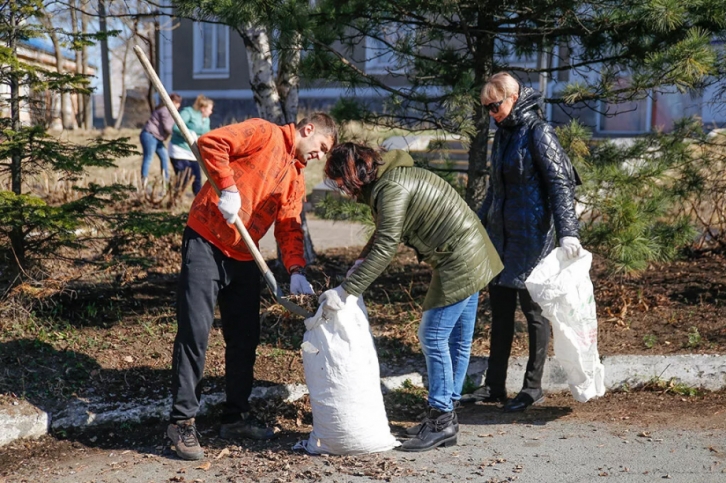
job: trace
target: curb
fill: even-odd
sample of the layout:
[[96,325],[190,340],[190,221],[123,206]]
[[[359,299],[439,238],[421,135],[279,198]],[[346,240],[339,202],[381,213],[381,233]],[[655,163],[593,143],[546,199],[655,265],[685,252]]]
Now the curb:
[[[63,409],[51,415],[25,401],[18,401],[17,405],[0,408],[0,447],[22,438],[38,438],[53,430],[68,428],[85,428],[109,423],[132,422],[139,423],[144,420],[165,418],[171,404],[171,396],[163,399],[145,399],[121,403],[110,403],[100,399],[78,399],[71,402]],[[685,385],[710,390],[726,388],[726,355],[675,355],[671,356],[617,356],[601,357],[605,368],[605,386],[609,390],[627,385],[636,385],[646,383],[656,378],[667,380],[674,379]],[[293,403],[309,393],[304,383],[253,388],[250,399],[279,399]],[[543,373],[543,390],[550,392],[569,391],[564,371],[555,358],[548,358]],[[381,388],[384,393],[402,388],[406,382],[415,386],[425,386],[425,369],[408,368],[412,371],[399,376],[381,377]],[[524,357],[511,359],[508,370],[507,387],[508,392],[517,392],[523,379],[527,361]],[[482,385],[487,366],[487,358],[471,358],[468,372],[469,379],[477,386]],[[224,393],[203,394],[199,414],[205,414],[212,407],[224,401]]]

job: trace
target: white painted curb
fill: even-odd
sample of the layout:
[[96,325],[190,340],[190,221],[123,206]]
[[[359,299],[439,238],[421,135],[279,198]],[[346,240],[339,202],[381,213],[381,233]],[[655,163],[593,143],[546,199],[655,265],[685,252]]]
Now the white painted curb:
[[[47,433],[49,429],[81,428],[110,423],[131,422],[140,422],[147,419],[164,419],[168,414],[171,403],[171,397],[159,400],[138,400],[122,403],[110,403],[99,399],[89,400],[77,399],[52,416],[24,401],[15,406],[0,409],[0,447],[20,438],[37,438]],[[666,380],[674,379],[688,386],[716,390],[726,387],[726,355],[625,356],[602,357],[605,368],[605,382],[607,389],[615,389],[627,384],[633,386],[648,382],[655,378]],[[250,399],[277,398],[290,402],[298,400],[309,392],[304,384],[293,384],[267,387],[255,387]],[[545,365],[543,377],[543,387],[545,391],[556,392],[569,390],[564,372],[556,359],[550,357]],[[407,380],[414,386],[425,386],[424,369],[418,371],[414,368],[402,375],[381,378],[382,391],[386,392],[402,388]],[[507,391],[516,392],[520,389],[528,359],[522,357],[510,360],[507,381]],[[472,358],[467,374],[475,385],[482,385],[488,361],[483,358]],[[224,393],[202,395],[200,414],[206,413],[210,408],[224,401]]]

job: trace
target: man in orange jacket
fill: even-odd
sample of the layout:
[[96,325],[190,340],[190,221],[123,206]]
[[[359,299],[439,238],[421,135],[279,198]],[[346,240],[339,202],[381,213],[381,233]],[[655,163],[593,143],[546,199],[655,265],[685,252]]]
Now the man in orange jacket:
[[177,297],[177,314],[178,330],[174,345],[172,367],[172,390],[173,402],[167,434],[181,458],[191,460],[204,458],[194,421],[200,402],[202,378],[209,335],[214,318],[215,303],[219,303],[223,336],[225,341],[226,393],[220,436],[227,439],[242,437],[267,440],[275,435],[272,429],[264,426],[251,414],[248,399],[252,390],[255,355],[260,335],[260,272],[244,242],[233,225],[236,217],[240,218],[256,245],[274,222],[276,239],[281,250],[283,263],[291,275],[291,292],[312,294],[313,290],[305,277],[301,220],[302,203],[305,192],[303,171],[308,161],[321,157],[338,142],[335,122],[327,114],[317,113],[295,125],[279,126],[261,119],[254,119],[217,129],[201,136],[198,141],[199,150],[210,176],[221,190],[220,197],[207,182],[194,200],[183,237],[182,264]]

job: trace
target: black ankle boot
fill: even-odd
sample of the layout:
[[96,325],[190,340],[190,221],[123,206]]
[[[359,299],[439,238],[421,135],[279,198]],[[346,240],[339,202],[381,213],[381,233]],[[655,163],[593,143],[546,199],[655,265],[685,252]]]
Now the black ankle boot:
[[[408,437],[413,437],[417,435],[425,424],[426,419],[428,419],[430,409],[426,411],[426,416],[422,422],[411,427],[407,428],[405,432]],[[461,410],[461,404],[458,400],[453,402],[453,408],[454,412]],[[458,415],[455,424],[457,433],[459,428],[458,421]]]
[[457,444],[458,424],[458,419],[455,411],[447,412],[443,412],[433,408],[430,408],[428,416],[424,420],[420,430],[416,436],[409,440],[403,443],[400,449],[404,451],[413,452],[418,452],[427,451],[440,446],[453,446]]

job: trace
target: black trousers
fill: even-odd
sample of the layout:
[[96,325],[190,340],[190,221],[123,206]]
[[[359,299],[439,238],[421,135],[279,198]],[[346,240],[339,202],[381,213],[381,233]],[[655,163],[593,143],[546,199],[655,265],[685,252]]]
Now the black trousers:
[[498,286],[489,284],[489,289],[492,312],[492,321],[490,353],[485,381],[485,385],[489,387],[494,394],[506,394],[506,381],[508,361],[510,355],[514,332],[514,318],[518,296],[523,313],[527,319],[529,338],[529,356],[524,379],[522,391],[536,399],[541,393],[541,381],[545,362],[547,355],[550,332],[549,321],[541,315],[541,309],[531,298],[526,289],[518,289]]
[[199,408],[202,380],[209,335],[213,323],[215,303],[219,304],[223,335],[225,343],[226,399],[223,416],[223,423],[239,418],[239,414],[251,410],[248,400],[251,393],[256,352],[260,336],[260,273],[254,261],[242,262],[228,257],[188,226],[184,232],[182,250],[182,265],[177,296],[177,314],[178,330],[174,344],[172,366],[172,408],[170,418],[172,422],[195,417]]
[[183,159],[171,158],[170,160],[176,176],[180,176],[186,169],[191,169],[191,174],[194,178],[192,184],[192,190],[194,195],[198,194],[202,187],[201,180],[202,180],[201,173],[201,168],[197,161]]

